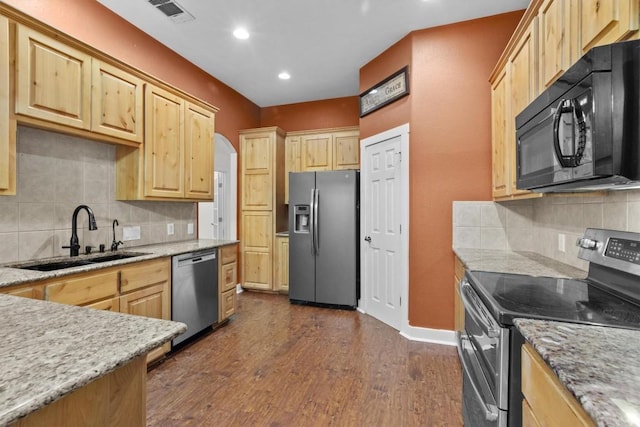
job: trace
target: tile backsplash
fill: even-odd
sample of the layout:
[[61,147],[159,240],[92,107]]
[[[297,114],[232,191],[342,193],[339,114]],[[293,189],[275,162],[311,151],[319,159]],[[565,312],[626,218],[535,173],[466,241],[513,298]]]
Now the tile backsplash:
[[[78,217],[78,234],[81,246],[105,244],[108,250],[112,241],[112,221],[117,218],[120,225],[116,227],[116,239],[122,240],[122,226],[141,226],[141,239],[125,242],[124,248],[141,245],[190,239],[196,236],[187,234],[187,224],[196,222],[196,203],[175,202],[119,201],[115,200],[115,147],[81,138],[20,126],[17,135],[17,196],[0,196],[0,263],[64,255],[68,254],[69,249],[62,249],[70,240],[72,214],[77,205],[86,204],[92,209],[96,217],[98,230],[88,231],[88,216],[83,210]],[[167,224],[174,224],[175,234],[167,235]]]
[[[532,251],[584,270],[587,270],[587,263],[577,258],[577,248],[574,243],[588,227],[640,232],[640,190],[629,190],[569,196],[547,195],[541,198],[505,202],[463,201],[453,203],[453,245],[458,248],[507,249],[518,251]],[[560,250],[561,241],[564,237],[565,251]]]

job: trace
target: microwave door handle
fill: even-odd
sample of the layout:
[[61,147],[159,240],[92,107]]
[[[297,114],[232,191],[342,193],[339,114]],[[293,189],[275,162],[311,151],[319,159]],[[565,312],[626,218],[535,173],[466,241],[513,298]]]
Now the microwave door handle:
[[500,336],[500,332],[499,327],[494,327],[488,319],[484,319],[482,315],[478,311],[475,304],[473,303],[465,293],[465,288],[472,288],[466,278],[461,280],[459,287],[461,299],[465,310],[465,314],[469,314],[470,317],[474,319],[475,322],[483,327],[486,331],[488,337],[492,338],[496,338]]
[[[563,168],[571,168],[579,166],[586,144],[586,127],[584,113],[575,99],[570,100],[562,99],[559,104],[554,115],[553,130],[553,138],[554,148],[558,161]],[[578,146],[575,152],[570,155],[564,155],[560,146],[560,140],[559,136],[561,116],[566,113],[574,113],[577,118],[576,124],[577,124],[579,133],[578,138]]]

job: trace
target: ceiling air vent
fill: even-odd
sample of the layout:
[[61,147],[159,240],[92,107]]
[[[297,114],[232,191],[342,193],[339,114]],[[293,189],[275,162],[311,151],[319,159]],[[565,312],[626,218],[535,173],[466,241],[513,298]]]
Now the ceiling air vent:
[[148,2],[159,10],[176,23],[181,23],[193,20],[196,18],[188,12],[174,0],[148,0]]

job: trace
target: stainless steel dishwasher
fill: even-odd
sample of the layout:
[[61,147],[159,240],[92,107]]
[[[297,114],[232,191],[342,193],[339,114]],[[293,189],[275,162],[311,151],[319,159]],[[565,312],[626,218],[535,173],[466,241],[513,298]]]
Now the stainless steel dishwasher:
[[171,345],[175,346],[214,324],[218,319],[218,274],[217,249],[214,248],[180,255],[172,257],[172,320],[182,322],[187,325],[187,331],[173,340]]

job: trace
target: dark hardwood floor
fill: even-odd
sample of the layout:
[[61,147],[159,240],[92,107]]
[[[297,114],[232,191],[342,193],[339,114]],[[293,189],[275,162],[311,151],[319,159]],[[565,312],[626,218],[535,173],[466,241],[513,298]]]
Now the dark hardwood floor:
[[405,339],[396,331],[373,318],[355,311],[335,310],[290,304],[286,296],[245,292],[240,294],[237,314],[228,324],[179,351],[148,373],[147,426],[369,426],[461,426],[461,375],[455,347],[413,342]]

